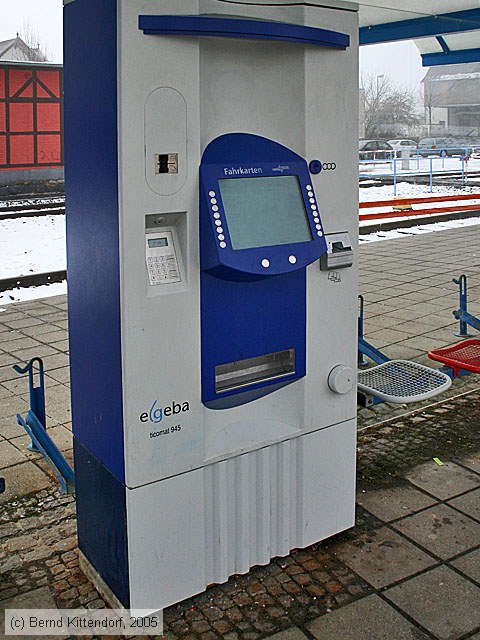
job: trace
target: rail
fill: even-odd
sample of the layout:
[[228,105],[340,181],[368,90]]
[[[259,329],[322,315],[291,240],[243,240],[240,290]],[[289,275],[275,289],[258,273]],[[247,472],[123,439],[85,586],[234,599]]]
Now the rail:
[[[443,196],[408,198],[401,198],[389,200],[361,202],[359,206],[361,210],[365,209],[390,207],[394,210],[370,213],[359,213],[359,221],[374,220],[405,217],[424,216],[436,214],[454,213],[468,211],[480,211],[480,193],[478,194],[463,194],[452,196]],[[442,203],[444,202],[462,202],[463,204],[452,206],[439,206],[417,209],[413,209],[413,205],[423,204]],[[393,209],[396,207],[402,207],[398,209]]]
[[23,217],[35,217],[49,215],[65,215],[65,206],[64,202],[48,202],[36,201],[38,202],[26,201],[22,202],[17,200],[5,203],[3,206],[0,201],[0,220],[15,219]]
[[0,279],[0,293],[19,288],[25,288],[45,285],[62,282],[66,280],[67,274],[66,270],[61,270],[59,271],[55,271],[43,273],[38,273]]

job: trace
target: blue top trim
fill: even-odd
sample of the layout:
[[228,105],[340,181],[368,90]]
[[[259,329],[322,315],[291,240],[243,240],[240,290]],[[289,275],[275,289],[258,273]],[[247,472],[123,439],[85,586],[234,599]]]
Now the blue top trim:
[[422,54],[422,63],[423,67],[454,64],[463,64],[475,62],[480,62],[480,48],[476,48],[474,49],[464,49],[456,51],[443,52],[439,52],[426,54]]
[[383,24],[367,26],[360,28],[360,45],[376,44],[387,42],[448,34],[480,29],[480,9],[472,9],[470,10],[460,11],[414,19],[406,20]]
[[203,16],[149,15],[139,15],[139,29],[148,35],[173,35],[206,36],[281,41],[308,44],[344,50],[350,45],[349,35],[329,30],[286,23],[257,20]]

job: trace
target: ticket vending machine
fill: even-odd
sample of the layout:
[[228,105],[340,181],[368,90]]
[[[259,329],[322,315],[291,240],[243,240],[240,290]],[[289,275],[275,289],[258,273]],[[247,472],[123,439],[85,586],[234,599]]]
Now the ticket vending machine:
[[84,570],[123,607],[157,611],[293,549],[310,545],[353,525],[354,518],[356,384],[357,86],[357,16],[351,5],[338,1],[287,2],[188,0],[65,0],[65,124],[70,355],[79,545]]

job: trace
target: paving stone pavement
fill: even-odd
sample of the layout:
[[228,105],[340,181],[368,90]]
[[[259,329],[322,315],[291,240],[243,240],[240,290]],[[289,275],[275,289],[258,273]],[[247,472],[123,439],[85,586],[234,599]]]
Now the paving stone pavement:
[[[326,541],[253,569],[248,575],[232,577],[226,584],[212,586],[206,592],[165,610],[165,638],[251,640],[271,637],[280,640],[337,640],[421,639],[472,640],[480,638],[480,439],[480,376],[470,376],[456,380],[446,395],[414,406],[385,404],[359,410],[357,526]],[[0,314],[0,475],[6,479],[7,491],[0,496],[0,611],[23,602],[48,607],[105,607],[104,601],[79,569],[75,529],[75,498],[59,494],[44,462],[24,448],[29,440],[15,422],[15,414],[28,408],[28,381],[14,372],[11,364],[42,354],[46,371],[48,429],[68,459],[72,459],[66,300],[61,296],[7,306]],[[435,366],[424,354],[427,348],[454,343],[456,322],[450,312],[458,306],[458,290],[450,280],[464,272],[469,276],[470,311],[480,314],[480,225],[365,245],[360,248],[360,290],[366,297],[366,337],[392,357],[397,355]]]

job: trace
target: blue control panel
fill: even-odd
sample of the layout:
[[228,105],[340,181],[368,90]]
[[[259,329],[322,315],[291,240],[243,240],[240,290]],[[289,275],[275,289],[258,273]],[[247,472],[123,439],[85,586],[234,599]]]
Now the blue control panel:
[[[305,160],[282,145],[259,136],[244,134],[229,134],[216,139],[208,146],[202,159],[201,174],[202,199],[201,208],[205,246],[202,269],[216,275],[236,279],[248,276],[265,277],[287,273],[304,267],[316,260],[327,251],[318,204]],[[222,156],[226,161],[218,163]]]
[[298,154],[275,142],[255,134],[226,134],[211,142],[204,152],[200,172],[201,343],[202,351],[202,402],[211,409],[223,409],[244,404],[295,382],[306,375],[306,267],[321,257],[327,250],[319,209],[307,164]]

